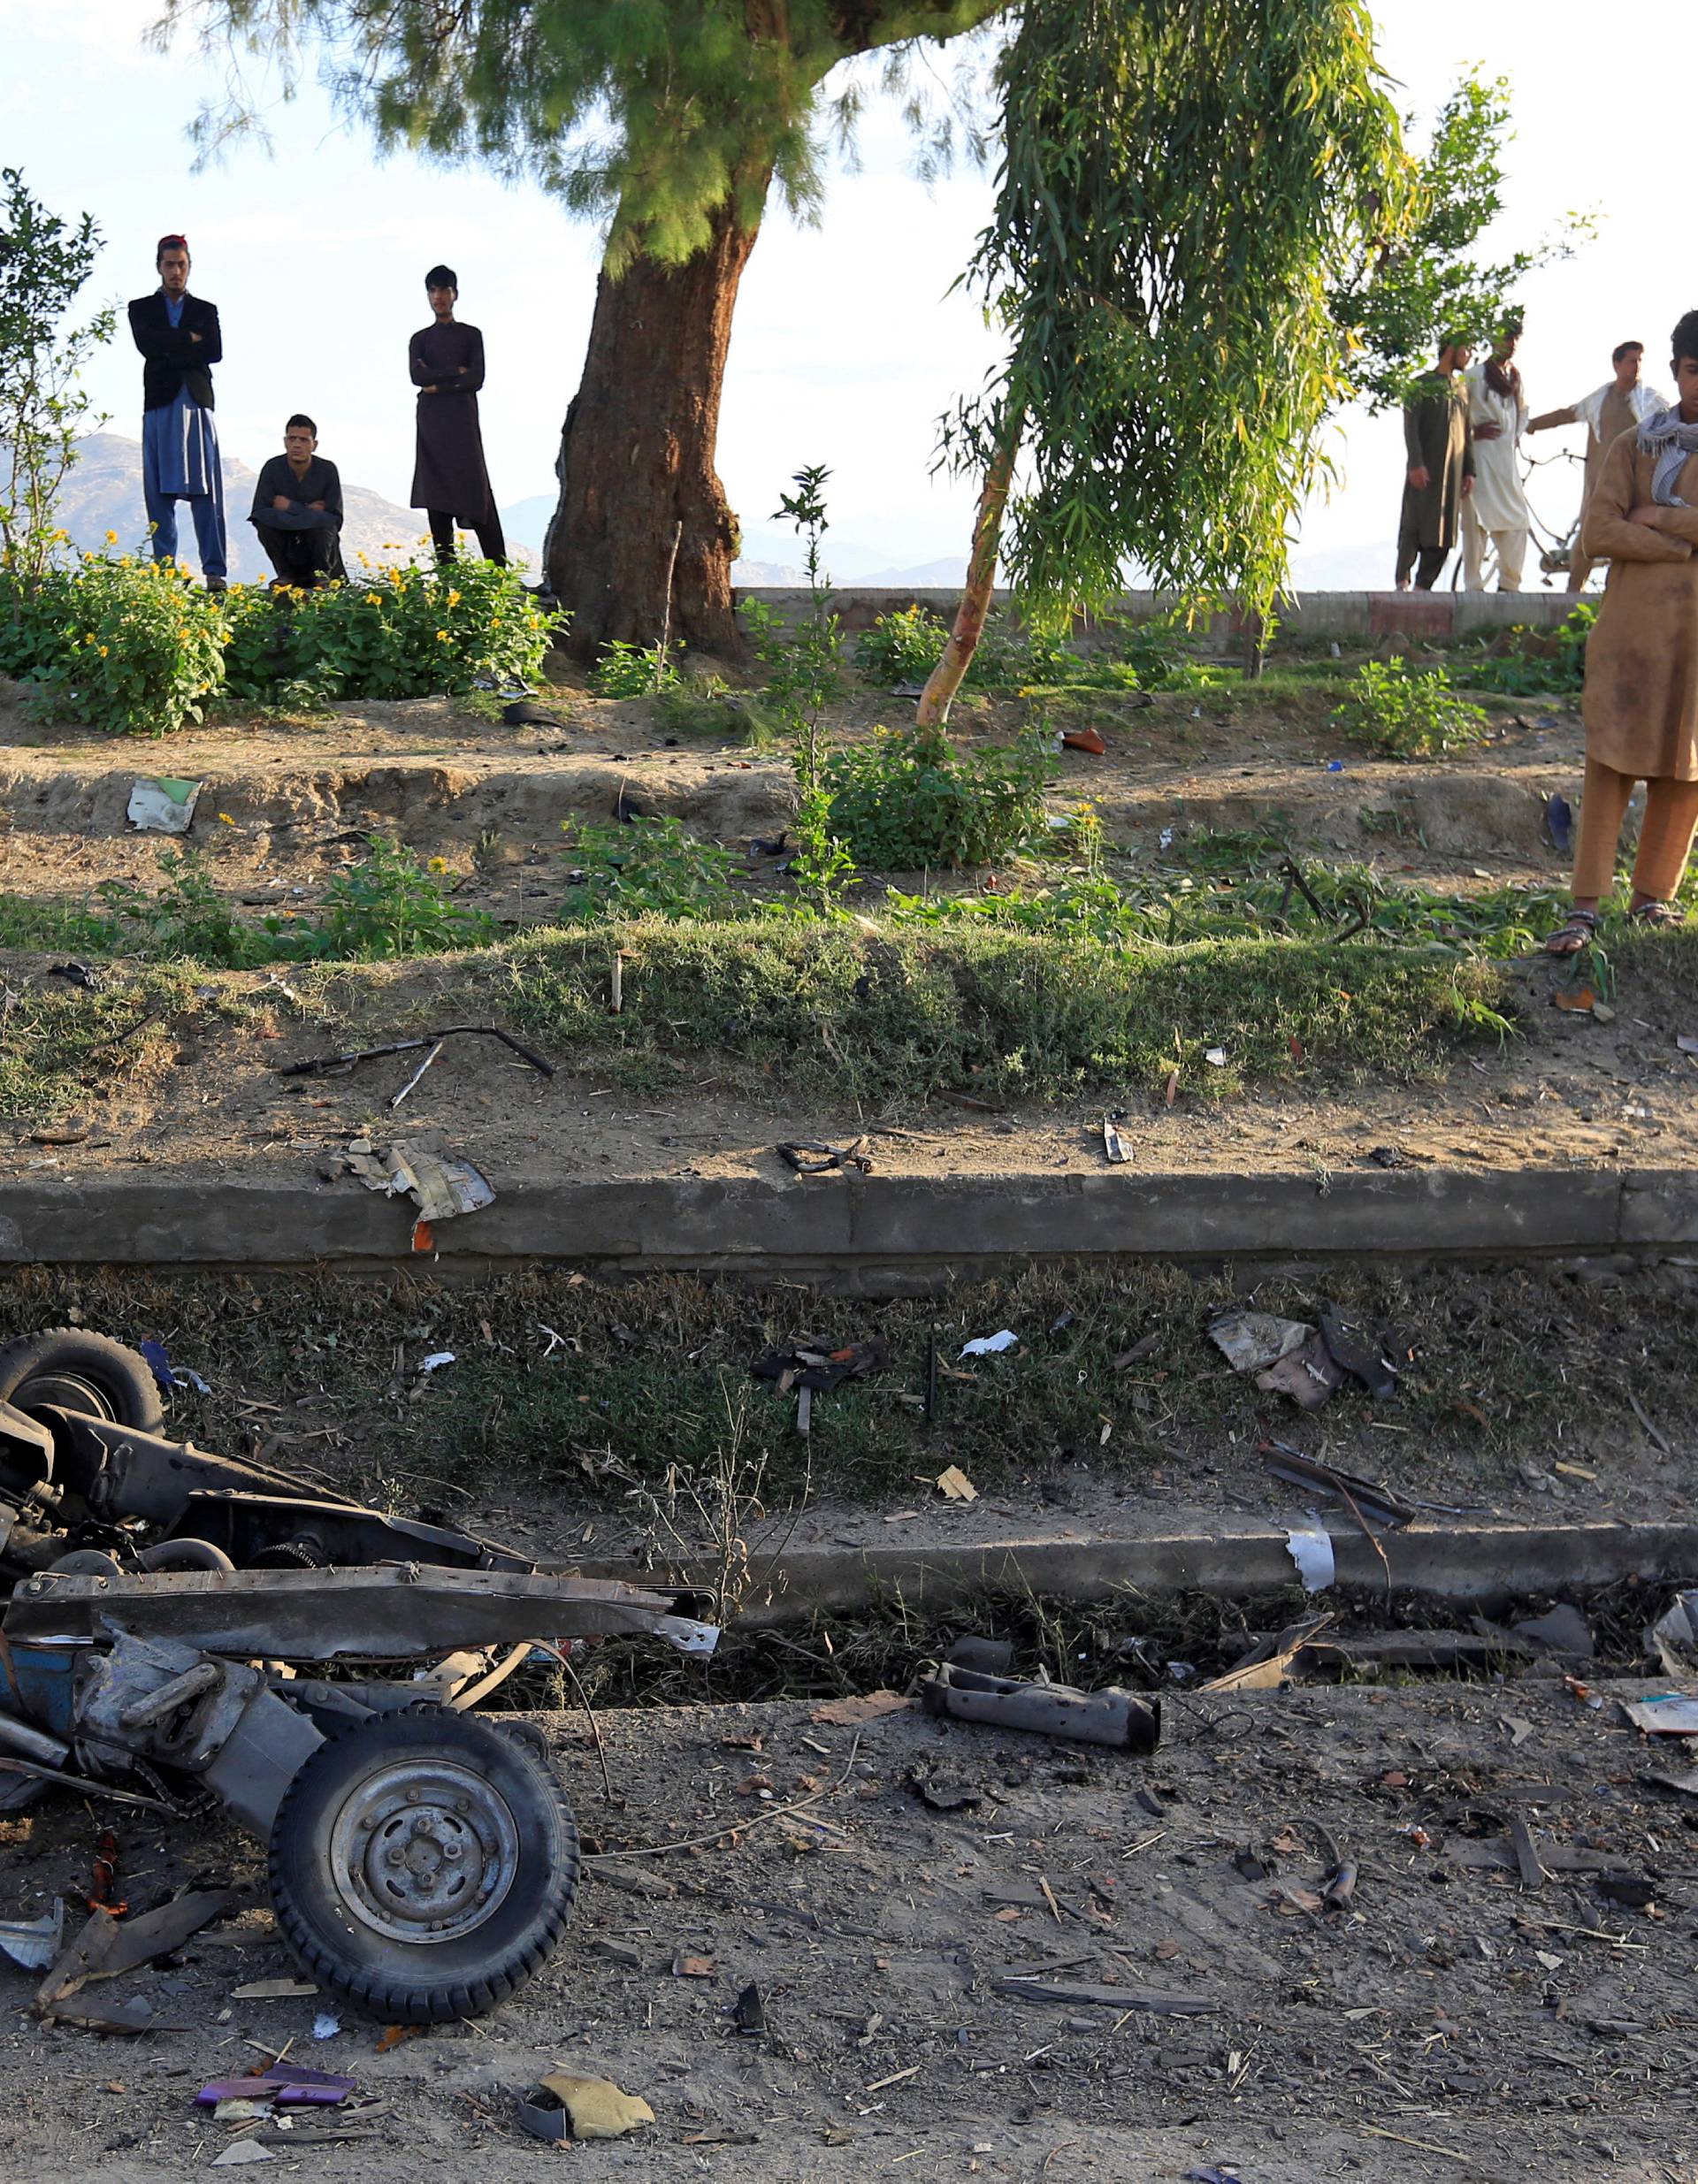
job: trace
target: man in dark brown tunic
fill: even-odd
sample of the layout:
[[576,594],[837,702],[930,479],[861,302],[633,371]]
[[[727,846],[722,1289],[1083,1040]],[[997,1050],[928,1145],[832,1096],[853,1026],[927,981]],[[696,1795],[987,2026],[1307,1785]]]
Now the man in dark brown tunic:
[[1412,569],[1417,588],[1432,590],[1458,538],[1462,501],[1472,493],[1475,467],[1469,423],[1467,393],[1460,377],[1472,355],[1470,343],[1452,340],[1441,347],[1435,372],[1419,382],[1404,409],[1407,470],[1399,532],[1396,578],[1397,590],[1408,589]]
[[455,318],[458,279],[453,271],[439,263],[425,277],[433,323],[413,336],[409,345],[409,376],[418,390],[416,466],[410,505],[426,509],[437,561],[443,565],[454,560],[455,522],[475,531],[483,557],[494,562],[506,561],[504,539],[486,468],[477,399],[485,379],[484,346],[480,331]]

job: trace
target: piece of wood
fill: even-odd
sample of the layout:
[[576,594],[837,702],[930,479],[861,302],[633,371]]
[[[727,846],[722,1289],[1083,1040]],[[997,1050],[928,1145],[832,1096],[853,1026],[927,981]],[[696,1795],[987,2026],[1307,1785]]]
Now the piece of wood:
[[1222,2005],[1204,1998],[1160,1990],[1037,1980],[1021,1976],[998,1979],[995,1983],[998,1992],[1019,2000],[1098,2006],[1167,2015],[1186,2016],[1218,2013]]
[[1542,1886],[1546,1876],[1527,1822],[1521,1815],[1516,1815],[1511,1821],[1509,1831],[1510,1844],[1523,1888],[1532,1890]]

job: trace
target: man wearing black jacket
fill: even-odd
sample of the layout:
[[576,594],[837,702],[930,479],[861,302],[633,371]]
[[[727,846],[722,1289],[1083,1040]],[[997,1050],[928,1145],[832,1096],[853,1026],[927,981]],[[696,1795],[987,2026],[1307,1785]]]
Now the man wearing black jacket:
[[226,588],[227,556],[221,465],[213,415],[214,400],[210,368],[222,358],[221,337],[217,307],[187,293],[190,257],[185,236],[172,233],[160,239],[155,257],[161,286],[127,306],[133,338],[144,360],[143,487],[156,561],[176,558],[178,499],[189,501],[207,590],[220,593]]

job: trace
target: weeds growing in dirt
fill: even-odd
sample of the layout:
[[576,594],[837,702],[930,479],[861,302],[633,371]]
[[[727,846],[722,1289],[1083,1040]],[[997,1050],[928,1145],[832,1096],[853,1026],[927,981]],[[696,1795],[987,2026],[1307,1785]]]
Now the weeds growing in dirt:
[[875,729],[869,739],[834,753],[824,767],[831,823],[860,865],[882,872],[959,868],[990,863],[1043,844],[1049,830],[1043,794],[1058,770],[1053,757],[1034,736],[1010,749],[986,747],[964,756],[956,752],[945,729],[906,727]]
[[593,668],[590,679],[593,693],[600,698],[616,699],[654,696],[677,689],[682,678],[659,643],[643,648],[627,640],[611,639]]
[[1411,673],[1401,659],[1365,661],[1357,671],[1333,716],[1350,734],[1385,756],[1412,760],[1441,755],[1482,740],[1488,726],[1486,714],[1456,694],[1443,668]]
[[675,817],[649,814],[625,824],[564,822],[570,872],[561,914],[570,922],[585,922],[613,917],[652,913],[683,920],[725,918],[753,907],[734,892],[730,878],[740,864],[733,851],[694,837]]

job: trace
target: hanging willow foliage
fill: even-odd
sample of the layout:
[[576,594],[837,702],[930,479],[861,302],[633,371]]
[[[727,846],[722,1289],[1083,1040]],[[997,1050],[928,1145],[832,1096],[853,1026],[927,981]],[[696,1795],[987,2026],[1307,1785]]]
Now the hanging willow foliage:
[[1002,63],[1006,149],[993,223],[981,239],[968,278],[1011,336],[1008,360],[982,395],[945,424],[945,460],[988,477],[1024,442],[1000,549],[1006,571],[1036,611],[1100,604],[1119,592],[1129,561],[1160,586],[1191,593],[1236,591],[1251,609],[1266,609],[1281,587],[1294,516],[1326,463],[1322,435],[1327,415],[1349,395],[1344,341],[1328,301],[1332,286],[1404,218],[1411,171],[1373,50],[1370,17],[1356,0],[1029,0]]

